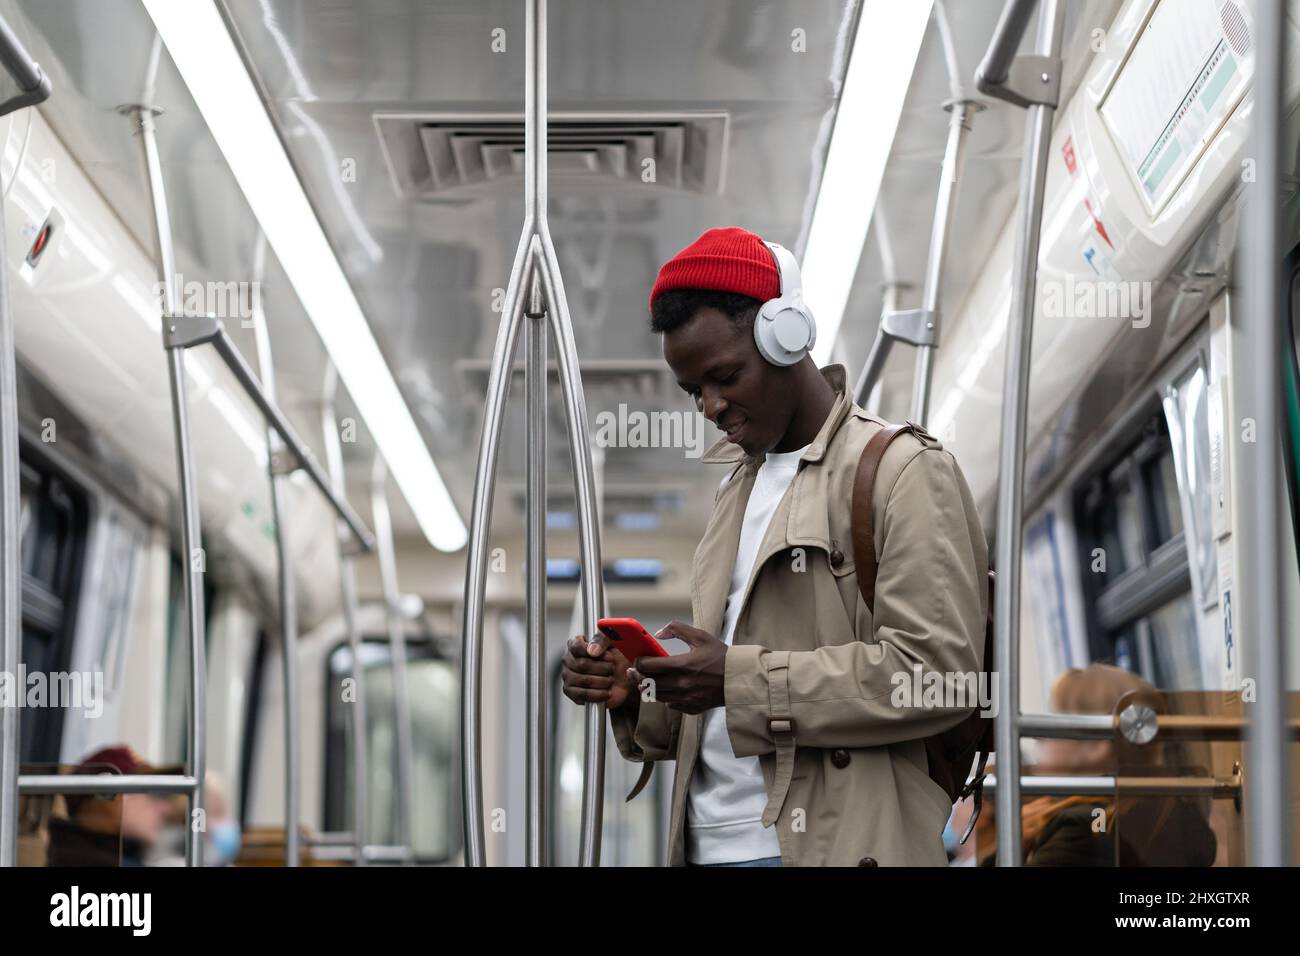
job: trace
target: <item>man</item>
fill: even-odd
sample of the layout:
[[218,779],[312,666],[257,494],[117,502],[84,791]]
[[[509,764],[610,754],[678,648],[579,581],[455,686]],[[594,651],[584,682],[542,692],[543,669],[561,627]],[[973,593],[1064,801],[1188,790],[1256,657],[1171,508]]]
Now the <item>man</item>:
[[740,228],[711,229],[662,267],[651,294],[651,330],[661,334],[664,359],[699,410],[726,434],[701,460],[726,467],[712,515],[694,558],[691,582],[693,624],[672,622],[658,636],[680,638],[688,653],[630,663],[600,639],[573,638],[566,650],[562,677],[565,695],[577,703],[606,702],[620,752],[630,761],[676,760],[668,856],[670,865],[944,865],[942,832],[952,806],[944,790],[929,778],[924,739],[963,720],[970,706],[899,705],[895,688],[919,669],[944,675],[979,673],[987,608],[987,547],[969,490],[952,455],[927,433],[905,434],[889,444],[873,484],[872,525],[878,563],[873,616],[859,594],[852,546],[851,495],[862,449],[883,424],[852,402],[841,365],[818,370],[809,354],[816,328],[802,303],[797,264],[788,252]]

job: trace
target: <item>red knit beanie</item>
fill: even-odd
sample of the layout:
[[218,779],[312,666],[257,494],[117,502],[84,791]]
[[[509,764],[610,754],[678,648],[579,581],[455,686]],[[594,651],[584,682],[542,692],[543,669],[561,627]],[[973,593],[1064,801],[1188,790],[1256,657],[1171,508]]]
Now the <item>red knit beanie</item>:
[[651,307],[659,294],[676,289],[704,289],[740,293],[763,302],[780,296],[780,275],[773,254],[760,237],[740,227],[711,228],[662,266],[650,294]]

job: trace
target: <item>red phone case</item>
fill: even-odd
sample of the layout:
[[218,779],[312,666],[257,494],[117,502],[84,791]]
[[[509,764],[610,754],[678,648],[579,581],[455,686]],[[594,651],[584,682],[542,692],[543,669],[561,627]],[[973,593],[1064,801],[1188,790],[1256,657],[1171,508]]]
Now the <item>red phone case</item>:
[[629,618],[608,618],[598,620],[598,627],[610,640],[610,646],[620,651],[630,662],[642,656],[663,657],[671,656],[637,620]]

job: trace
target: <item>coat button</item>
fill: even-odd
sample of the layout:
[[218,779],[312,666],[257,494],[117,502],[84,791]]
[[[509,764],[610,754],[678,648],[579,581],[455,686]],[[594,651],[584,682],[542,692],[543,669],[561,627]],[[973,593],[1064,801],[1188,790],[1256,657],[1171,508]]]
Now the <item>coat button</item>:
[[878,865],[877,861],[873,858],[868,856],[861,859],[858,864],[859,867],[877,867]]
[[831,752],[831,762],[835,768],[842,769],[850,763],[850,755],[846,749],[838,748]]
[[832,566],[838,568],[843,564],[844,556],[840,550],[836,549],[831,551],[830,556],[830,562]]

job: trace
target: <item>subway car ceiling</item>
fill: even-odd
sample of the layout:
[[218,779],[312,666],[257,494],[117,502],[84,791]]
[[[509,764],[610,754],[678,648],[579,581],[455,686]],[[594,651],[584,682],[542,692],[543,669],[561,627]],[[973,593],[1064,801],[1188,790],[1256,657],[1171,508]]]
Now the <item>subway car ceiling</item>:
[[[267,347],[274,358],[274,401],[319,462],[328,462],[323,407],[341,423],[344,491],[371,530],[377,510],[390,505],[399,592],[387,594],[378,555],[357,554],[361,630],[379,668],[392,667],[387,609],[399,604],[421,701],[416,744],[440,755],[410,771],[437,791],[438,824],[422,821],[408,841],[425,862],[455,860],[460,848],[455,683],[466,597],[466,548],[494,349],[524,207],[525,4],[516,0],[218,0],[213,7],[322,236],[270,232],[246,180],[256,162],[156,25],[157,0],[0,0],[0,13],[57,90],[45,103],[0,118],[9,297],[16,337],[26,508],[50,516],[50,571],[23,588],[40,604],[49,664],[106,670],[108,720],[69,714],[23,731],[31,761],[69,765],[131,731],[150,760],[183,758],[183,664],[170,651],[183,565],[172,409],[156,287],[154,198],[145,177],[138,108],[151,107],[184,308],[218,315],[237,351],[254,371]],[[1065,4],[1060,83],[1043,196],[1038,299],[1026,433],[1022,707],[1043,713],[1056,675],[1092,660],[1111,659],[1175,691],[1217,691],[1243,675],[1222,639],[1235,547],[1201,485],[1216,414],[1227,415],[1231,320],[1251,117],[1253,40],[1223,26],[1240,68],[1188,158],[1169,161],[1168,181],[1139,180],[1132,154],[1142,106],[1131,77],[1151,67],[1136,42],[1169,27],[1155,15],[1176,0],[1079,0]],[[736,223],[804,255],[825,193],[834,142],[854,120],[840,109],[852,58],[883,56],[857,23],[883,8],[869,0],[564,0],[548,8],[549,226],[565,283],[596,458],[607,605],[647,620],[691,619],[691,561],[722,474],[698,460],[719,435],[679,389],[647,324],[647,297],[659,266],[709,226]],[[935,2],[898,102],[897,119],[863,139],[861,164],[883,163],[867,228],[843,281],[842,323],[819,341],[821,364],[842,363],[855,381],[888,310],[921,309],[953,104],[971,101],[959,186],[938,292],[942,318],[926,426],[961,462],[989,542],[996,544],[1000,420],[1026,112],[977,91],[974,75],[1004,10],[1000,2]],[[208,347],[187,349],[189,412],[208,592],[209,757],[247,824],[282,820],[285,700],[276,641],[280,585],[266,422],[231,370]],[[333,693],[351,661],[334,509],[300,470],[287,478],[284,530],[301,635],[302,823],[317,832],[347,829],[349,764]],[[523,705],[494,702],[522,690],[527,448],[522,337],[505,416],[490,523],[489,628],[489,732],[506,738]],[[559,376],[552,356],[547,405],[548,667],[579,620],[579,519]],[[1283,633],[1300,634],[1294,488],[1282,483],[1274,508],[1282,530]],[[888,357],[870,406],[890,422],[910,417],[915,350],[901,345]],[[522,818],[523,741],[490,745],[486,787]],[[557,698],[561,812],[573,815],[579,718]],[[1119,285],[1129,307],[1122,321],[1096,317],[1072,283],[1086,277]],[[1295,245],[1296,154],[1288,145],[1283,247]],[[1099,582],[1083,573],[1094,545],[1122,552],[1126,564]],[[1295,70],[1285,82],[1283,143],[1298,141]],[[617,859],[643,861],[663,848],[611,841]],[[402,843],[384,790],[382,843]],[[1293,58],[1300,35],[1300,5],[1283,14]],[[629,809],[617,827],[667,825]],[[555,838],[576,844],[576,824],[566,816]],[[1291,655],[1287,686],[1300,686],[1300,652]],[[324,251],[331,267],[313,278],[311,259]],[[653,176],[634,157],[652,150]]]
[[[523,9],[511,2],[427,5],[289,4],[234,2],[225,8],[292,160],[462,515],[468,514],[483,393],[521,194],[520,182],[412,189],[411,141],[423,119],[477,121],[482,114],[519,113],[524,78],[522,58],[472,49],[463,38],[500,27],[523,42]],[[644,186],[637,177],[555,175],[551,218],[565,268],[592,415],[637,395],[637,410],[682,410],[642,319],[654,271],[702,221],[742,221],[797,247],[816,196],[855,8],[829,1],[806,9],[807,52],[757,69],[755,55],[790,12],[780,4],[679,4],[634,8],[596,3],[566,8],[550,27],[552,110],[572,103],[611,120],[633,121],[644,113],[719,114],[726,122],[695,143],[683,165],[714,169],[711,191]],[[138,1],[14,6],[15,23],[30,22],[34,55],[62,90],[40,113],[144,251],[150,247],[151,213],[141,180],[138,144],[116,107],[140,100],[155,31]],[[953,95],[940,37],[927,31],[882,186],[878,220],[854,281],[843,334],[845,357],[866,351],[888,282],[921,288],[933,209],[933,178],[946,141],[946,115],[934,105]],[[157,126],[182,276],[249,277],[257,223],[184,83],[164,50],[154,96],[168,110]],[[1021,123],[1015,112],[995,108],[973,123],[966,184],[955,230],[972,241],[954,243],[945,287],[955,295],[969,286],[1014,204]],[[691,461],[612,447],[604,464],[609,518],[624,494],[636,503],[649,489],[677,491],[660,513],[666,530],[689,538],[707,514],[706,480]],[[261,288],[283,404],[291,412],[318,397],[326,355],[272,253]],[[953,4],[951,34],[966,87],[997,18],[996,4]],[[515,414],[505,443],[493,528],[504,531],[523,527],[510,487],[522,488],[522,414]],[[1088,3],[1070,12],[1076,43],[1087,46],[1086,24],[1109,21],[1115,3]],[[655,50],[675,48],[700,66],[666,76]],[[551,453],[558,480],[568,463],[557,420]],[[367,429],[358,430],[355,460],[369,461]],[[251,356],[252,335],[233,327],[230,332]],[[399,530],[413,531],[409,516],[397,515]]]

